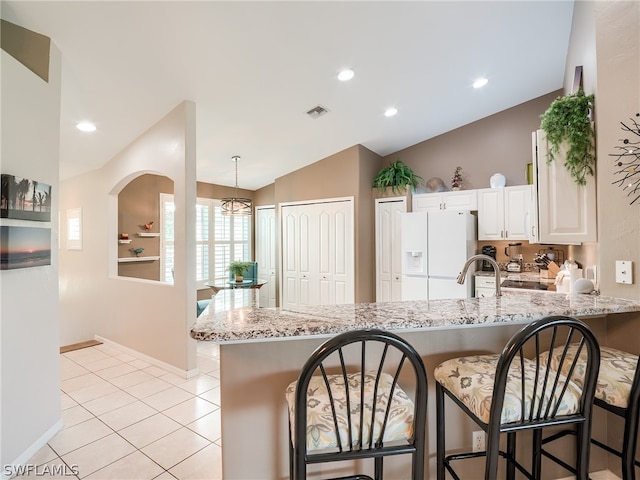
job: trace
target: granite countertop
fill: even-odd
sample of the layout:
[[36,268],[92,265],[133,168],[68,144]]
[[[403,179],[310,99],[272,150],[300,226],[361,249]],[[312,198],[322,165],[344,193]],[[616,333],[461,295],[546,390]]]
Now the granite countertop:
[[192,327],[191,335],[194,339],[215,341],[220,343],[253,341],[269,339],[273,340],[321,335],[332,335],[353,329],[368,328],[415,331],[424,329],[490,325],[511,322],[526,323],[551,315],[566,315],[574,317],[599,316],[616,313],[640,312],[640,302],[612,297],[580,294],[564,294],[550,295],[529,290],[506,293],[500,297],[378,303],[369,303],[289,308],[257,308],[259,290],[222,290],[213,299],[209,307]]

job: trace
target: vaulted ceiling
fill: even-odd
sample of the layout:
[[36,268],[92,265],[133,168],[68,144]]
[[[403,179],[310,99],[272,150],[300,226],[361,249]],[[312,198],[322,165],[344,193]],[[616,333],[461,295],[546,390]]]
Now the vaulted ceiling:
[[[226,186],[235,184],[232,156],[240,155],[239,182],[242,188],[256,189],[271,183],[278,177],[358,143],[383,156],[555,90],[562,88],[573,10],[573,1],[513,1],[375,1],[327,2],[165,1],[1,1],[1,18],[50,37],[62,53],[61,178],[67,178],[101,166],[183,100],[193,100],[197,107],[197,179]],[[83,119],[94,122],[98,130],[87,135],[74,128]],[[350,82],[339,82],[335,75],[344,68],[354,69],[355,76]],[[329,112],[313,120],[305,113],[319,104]],[[471,87],[477,77],[486,77],[490,82],[480,90]],[[399,110],[394,117],[383,116],[389,106]]]

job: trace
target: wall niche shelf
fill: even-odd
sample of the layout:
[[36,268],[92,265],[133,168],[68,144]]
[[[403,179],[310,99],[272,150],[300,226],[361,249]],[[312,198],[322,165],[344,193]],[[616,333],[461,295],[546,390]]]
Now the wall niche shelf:
[[139,262],[145,262],[156,261],[160,259],[160,256],[146,256],[144,257],[132,257],[118,258],[118,263]]
[[138,237],[159,237],[160,233],[156,233],[145,232],[141,233],[137,233]]

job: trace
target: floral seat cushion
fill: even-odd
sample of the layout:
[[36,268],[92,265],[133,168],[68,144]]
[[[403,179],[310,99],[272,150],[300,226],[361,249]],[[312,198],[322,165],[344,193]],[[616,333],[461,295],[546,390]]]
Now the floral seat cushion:
[[[310,381],[307,396],[307,447],[308,451],[334,449],[338,446],[329,396],[323,378],[315,375]],[[388,442],[411,439],[413,434],[413,417],[414,407],[413,402],[397,384],[393,393],[389,416],[384,434],[383,442]],[[343,375],[327,375],[338,421],[340,441],[343,448],[348,450],[349,444],[346,392]],[[359,447],[360,431],[360,420],[361,374],[358,372],[347,375],[349,390],[351,411],[352,447]],[[375,406],[376,412],[373,428],[374,440],[379,437],[394,377],[386,373],[382,373],[379,381],[377,398]],[[368,445],[372,428],[371,421],[376,372],[365,372],[363,443],[365,449]],[[287,388],[285,394],[288,403],[291,425],[295,425],[295,396],[296,382],[292,382]],[[294,434],[292,426],[292,439]]]
[[[638,363],[639,356],[608,347],[600,347],[601,358],[595,397],[611,405],[622,408],[627,408],[633,380]],[[551,356],[551,367],[557,370],[562,350],[558,349]],[[581,387],[584,377],[584,362],[579,362],[577,366],[579,377],[575,380]],[[567,352],[567,357],[573,359],[577,350],[577,344],[571,344]],[[540,355],[541,362],[546,363],[549,357],[548,351]],[[563,370],[567,370],[569,362],[564,362]],[[586,354],[583,349],[580,356],[586,358]]]
[[[444,362],[436,367],[434,374],[435,380],[443,386],[457,398],[484,423],[488,423],[490,418],[490,412],[493,395],[496,368],[500,354],[491,354],[455,358]],[[514,360],[509,371],[500,423],[505,424],[521,421],[522,387],[520,365],[519,361]],[[567,390],[563,396],[556,415],[569,415],[579,412],[581,389],[574,383],[570,381]],[[525,381],[525,412],[529,412],[533,402],[534,386],[536,371],[536,363],[527,359],[524,363]],[[537,391],[542,391],[544,380],[544,373],[540,370]],[[543,411],[550,400],[548,394],[543,400]],[[547,382],[546,393],[551,389],[551,377]],[[540,401],[536,399],[534,405],[537,410]],[[554,406],[558,399],[555,395],[552,400]],[[561,381],[567,380],[563,376]],[[556,389],[557,393],[562,389]]]

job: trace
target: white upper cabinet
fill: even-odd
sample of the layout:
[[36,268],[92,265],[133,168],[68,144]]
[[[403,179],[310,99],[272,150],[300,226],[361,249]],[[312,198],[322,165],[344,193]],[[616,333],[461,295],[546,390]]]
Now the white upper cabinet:
[[462,190],[454,191],[433,193],[417,194],[413,195],[412,200],[412,211],[445,210],[468,210],[470,211],[477,210],[478,206],[477,196],[476,194],[477,190]]
[[530,240],[530,233],[536,229],[531,226],[531,213],[532,185],[524,185],[510,187],[482,189],[478,190],[478,240]]
[[537,196],[538,204],[539,242],[557,244],[579,244],[585,242],[595,242],[597,238],[596,209],[596,192],[595,177],[588,176],[586,186],[578,186],[564,166],[563,151],[551,163],[547,164],[548,148],[546,137],[543,131],[539,130],[533,133],[533,156],[535,163]]

